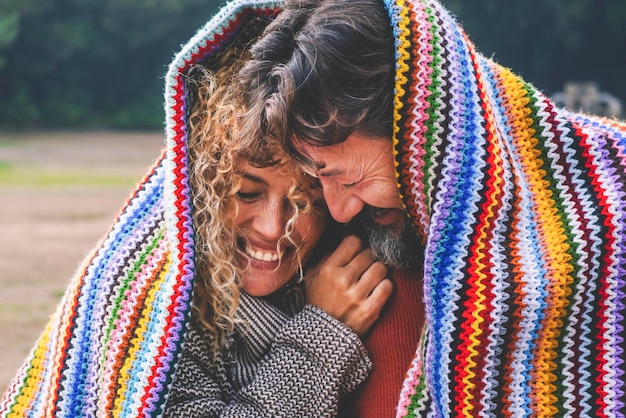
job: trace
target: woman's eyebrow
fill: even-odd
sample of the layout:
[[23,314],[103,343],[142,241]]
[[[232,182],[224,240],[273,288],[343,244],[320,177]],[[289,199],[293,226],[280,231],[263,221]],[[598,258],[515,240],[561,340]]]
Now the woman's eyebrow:
[[256,183],[266,186],[270,185],[269,184],[266,180],[262,178],[246,172],[244,172],[240,175],[244,178]]

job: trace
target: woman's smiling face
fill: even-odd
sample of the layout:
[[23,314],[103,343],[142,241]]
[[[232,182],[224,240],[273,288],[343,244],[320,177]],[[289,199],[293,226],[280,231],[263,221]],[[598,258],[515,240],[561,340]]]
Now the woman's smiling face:
[[[294,202],[289,198],[292,185],[291,177],[284,169],[275,167],[257,168],[246,162],[241,162],[238,170],[242,180],[241,186],[235,197],[237,209],[235,221],[240,233],[240,244],[242,252],[238,256],[243,259],[244,276],[242,282],[242,289],[251,295],[259,297],[271,294],[289,282],[298,271],[300,265],[304,265],[319,240],[326,225],[327,211],[316,206],[309,212],[298,214],[290,234],[291,241],[284,239],[287,224],[294,213],[293,204],[299,202]],[[323,201],[322,189],[314,189],[309,192],[315,202]],[[295,247],[299,247],[299,258]]]

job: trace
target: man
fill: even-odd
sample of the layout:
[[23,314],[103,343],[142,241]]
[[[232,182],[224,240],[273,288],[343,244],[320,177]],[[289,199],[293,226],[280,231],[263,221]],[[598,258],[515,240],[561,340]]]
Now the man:
[[[626,183],[624,151],[626,124],[557,110],[545,96],[506,69],[477,53],[455,20],[436,0],[388,1],[288,1],[253,49],[253,58],[241,73],[249,111],[247,119],[249,134],[276,138],[312,176],[319,177],[332,217],[341,222],[359,221],[368,229],[372,250],[382,261],[412,275],[414,288],[423,274],[425,327],[418,321],[421,337],[411,336],[417,349],[397,399],[397,415],[462,416],[626,416],[623,396],[626,384],[622,343],[626,337],[624,292],[626,272]],[[399,313],[391,326],[380,323],[373,333],[405,327],[402,320],[420,315],[422,300],[414,297],[390,308],[396,312],[415,309],[403,318]],[[379,402],[363,396],[350,407]],[[373,376],[369,384],[381,386],[381,378]],[[367,348],[375,351],[382,338]],[[412,288],[409,280],[400,291]]]

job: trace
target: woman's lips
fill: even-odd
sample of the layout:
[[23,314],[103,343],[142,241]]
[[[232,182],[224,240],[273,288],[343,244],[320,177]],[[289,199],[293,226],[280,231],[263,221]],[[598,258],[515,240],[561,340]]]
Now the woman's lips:
[[264,269],[276,269],[282,264],[286,263],[290,264],[291,257],[294,253],[294,248],[290,247],[290,246],[278,249],[280,251],[270,250],[266,248],[260,248],[248,243],[246,245],[242,240],[243,251],[248,258],[249,265],[255,268]]
[[277,261],[282,257],[278,253],[278,252],[255,250],[248,246],[247,245],[245,251],[247,255],[253,259],[266,262]]

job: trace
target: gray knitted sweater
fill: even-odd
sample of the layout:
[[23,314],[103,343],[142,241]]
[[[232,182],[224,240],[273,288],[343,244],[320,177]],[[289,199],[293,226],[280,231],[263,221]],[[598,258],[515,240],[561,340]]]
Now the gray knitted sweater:
[[336,416],[339,398],[349,393],[365,380],[372,366],[365,349],[357,335],[344,325],[316,307],[307,304],[300,312],[284,312],[265,300],[249,296],[242,292],[238,314],[247,324],[238,325],[225,350],[213,361],[209,347],[212,336],[193,317],[185,341],[183,351],[165,409],[165,417],[307,417],[316,418]]

